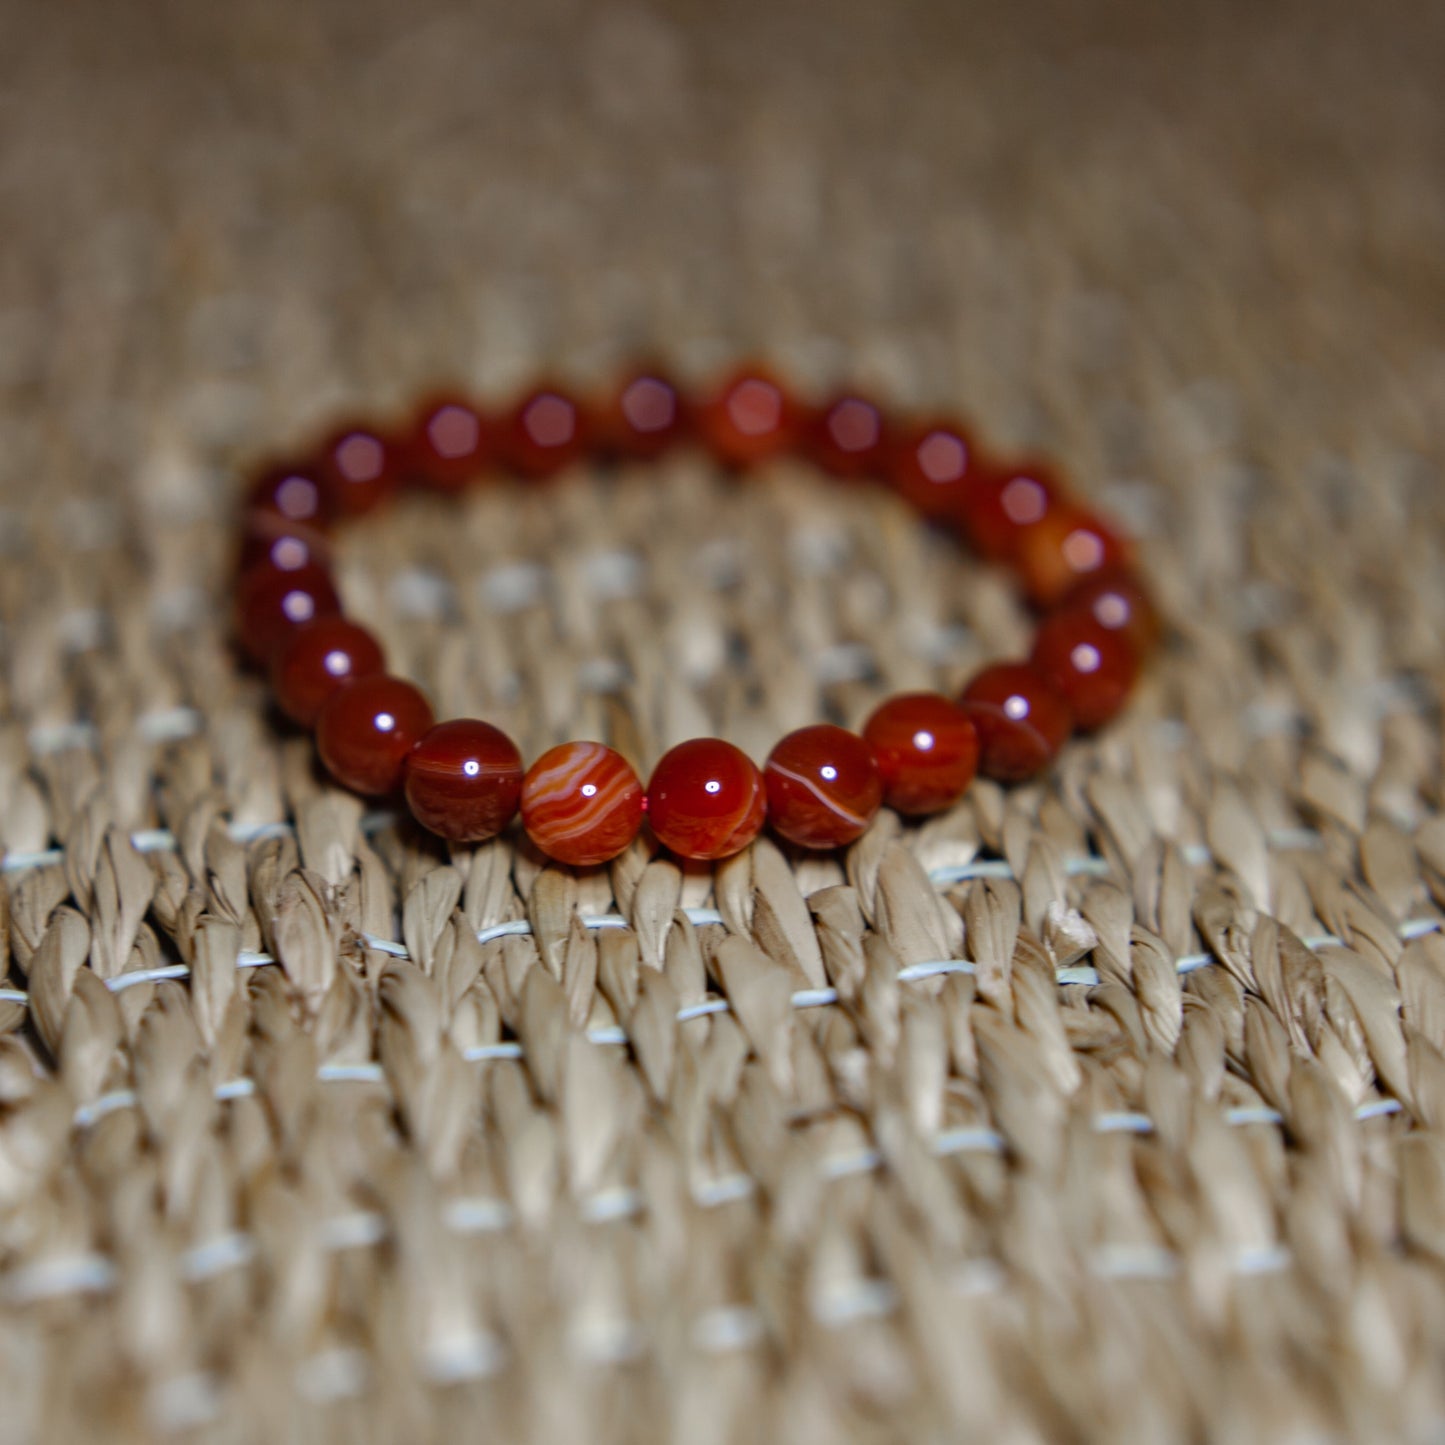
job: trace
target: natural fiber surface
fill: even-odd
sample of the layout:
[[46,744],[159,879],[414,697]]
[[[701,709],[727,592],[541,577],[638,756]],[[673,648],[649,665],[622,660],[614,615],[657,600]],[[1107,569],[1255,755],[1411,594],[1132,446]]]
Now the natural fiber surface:
[[[66,4],[0,10],[0,679],[6,971],[0,1045],[0,1437],[615,1441],[1439,1439],[1445,1401],[1445,856],[1439,700],[1445,680],[1445,124],[1440,6],[1210,6],[682,5]],[[886,814],[846,856],[801,859],[765,841],[712,875],[634,849],[610,869],[574,876],[500,843],[455,856],[327,786],[228,652],[225,578],[241,468],[348,408],[379,413],[445,378],[499,397],[540,370],[586,385],[641,348],[694,375],[760,353],[812,388],[853,379],[906,407],[962,406],[1000,446],[1044,448],[1138,532],[1173,635],[1128,718],[1024,790],[978,786],[956,811],[920,829]],[[577,476],[541,496],[501,486],[452,509],[415,503],[346,537],[342,590],[445,713],[481,713],[513,731],[528,754],[569,735],[612,738],[645,768],[672,740],[718,730],[759,756],[783,729],[827,714],[855,724],[885,691],[957,680],[1027,634],[1003,579],[966,564],[889,502],[785,470],[736,489],[684,458],[651,476]]]

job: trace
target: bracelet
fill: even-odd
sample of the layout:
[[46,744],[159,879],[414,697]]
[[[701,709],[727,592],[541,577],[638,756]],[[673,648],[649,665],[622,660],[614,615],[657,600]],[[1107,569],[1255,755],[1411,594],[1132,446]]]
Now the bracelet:
[[[268,671],[276,702],[294,722],[314,730],[320,759],[338,783],[368,796],[401,792],[418,823],[454,844],[478,843],[503,831],[519,808],[526,834],[553,861],[578,866],[605,863],[627,848],[646,819],[659,842],[685,859],[719,859],[745,848],[765,826],[805,849],[833,849],[858,839],[883,805],[912,816],[945,810],[960,798],[977,772],[1005,784],[1032,779],[1050,764],[1072,731],[1096,730],[1120,712],[1159,633],[1159,620],[1124,539],[1096,514],[1070,499],[1050,469],[992,463],[957,421],[896,419],[862,396],[847,393],[818,408],[803,405],[764,370],[744,370],[702,398],[690,399],[659,371],[632,372],[603,405],[587,407],[560,389],[542,386],[496,417],[458,395],[432,399],[395,432],[353,425],[336,431],[305,463],[266,469],[246,494],[235,627],[246,656]],[[329,570],[329,529],[384,504],[402,485],[451,494],[501,469],[541,482],[586,456],[608,463],[650,459],[684,443],[701,446],[728,468],[740,470],[783,456],[800,457],[836,477],[879,480],[931,521],[951,528],[985,560],[1011,565],[1040,621],[1029,659],[986,665],[954,700],[937,693],[903,693],[881,703],[857,734],[826,722],[798,729],[778,741],[761,770],[739,749],[716,737],[684,741],[659,759],[646,787],[619,752],[594,741],[552,747],[526,769],[512,739],[481,719],[436,720],[418,688],[386,672],[381,646],[368,631],[345,619]]]

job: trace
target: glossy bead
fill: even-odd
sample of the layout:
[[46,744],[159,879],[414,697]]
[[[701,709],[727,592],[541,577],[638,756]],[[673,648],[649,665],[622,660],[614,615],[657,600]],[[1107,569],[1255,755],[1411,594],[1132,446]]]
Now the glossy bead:
[[978,486],[965,489],[960,496],[956,517],[972,549],[982,558],[993,562],[1012,558],[1020,530],[1041,521],[1060,494],[1058,484],[1049,472],[1031,466],[1025,469],[1011,469],[982,478]]
[[956,703],[936,693],[899,694],[883,702],[869,718],[861,733],[872,749],[884,786],[884,803],[903,814],[929,814],[949,807],[961,796],[975,776],[979,754],[979,738],[972,720]]
[[384,672],[383,650],[370,632],[338,615],[318,618],[294,629],[273,649],[270,673],[271,688],[280,709],[301,726],[313,726],[323,706],[338,689],[354,679]]
[[1087,731],[1102,727],[1122,710],[1138,678],[1139,660],[1122,632],[1103,627],[1087,611],[1070,609],[1056,613],[1043,621],[1036,636],[1030,662],[1066,700],[1077,728]]
[[795,448],[801,438],[806,417],[802,409],[790,398],[780,384],[763,371],[737,372],[696,409],[698,434],[719,461],[738,468],[754,465]]
[[659,372],[644,369],[629,376],[609,403],[601,410],[597,423],[601,444],[610,455],[624,459],[650,460],[686,439],[691,430],[685,401],[676,386]]
[[523,772],[521,754],[507,734],[482,720],[456,719],[437,724],[419,739],[405,760],[405,797],[413,815],[421,825],[451,842],[477,842],[497,835],[516,813],[521,793]]
[[317,618],[340,613],[340,601],[326,569],[312,562],[290,571],[264,562],[245,571],[238,581],[236,619],[238,638],[244,650],[255,663],[268,664],[274,648],[290,631]]
[[977,729],[980,746],[979,770],[984,776],[1003,782],[1019,782],[1035,776],[1051,762],[1069,736],[1073,721],[1066,701],[1038,671],[1028,664],[1000,663],[985,668],[964,689],[959,702]]
[[690,859],[716,859],[734,855],[753,841],[765,822],[766,798],[761,773],[750,759],[735,746],[716,738],[699,738],[683,742],[665,753],[655,767],[647,791],[647,818],[657,838],[674,853]]
[[292,522],[277,513],[265,511],[248,512],[242,527],[242,543],[237,564],[238,575],[264,563],[283,571],[296,571],[308,565],[329,566],[331,549],[325,535],[318,529],[305,523]]
[[1040,519],[1019,528],[1013,541],[1012,557],[1030,601],[1041,609],[1054,606],[1079,582],[1127,564],[1126,546],[1096,515],[1072,503],[1063,500],[1046,509]]
[[1138,577],[1126,568],[1116,568],[1086,579],[1069,590],[1060,605],[1060,609],[1087,611],[1103,628],[1122,633],[1142,662],[1154,649],[1160,640],[1161,623],[1150,594]]
[[782,836],[805,847],[823,849],[847,845],[863,835],[883,802],[883,781],[870,746],[860,736],[829,724],[817,724],[796,730],[780,740],[769,755],[764,770],[770,825]]
[[323,529],[331,519],[332,511],[319,475],[312,469],[281,465],[268,468],[259,475],[249,490],[246,504],[248,513],[270,515],[289,523]]
[[634,771],[616,751],[596,742],[570,742],[550,749],[533,763],[523,778],[520,803],[523,824],[531,840],[552,859],[575,866],[590,866],[610,860],[627,847],[640,830],[644,807],[644,791]]
[[477,407],[458,397],[441,397],[424,404],[417,414],[404,449],[404,466],[410,480],[423,487],[444,492],[457,491],[478,478],[492,463],[488,424]]
[[968,492],[984,484],[980,464],[972,441],[958,425],[942,422],[911,427],[889,446],[886,470],[888,482],[900,496],[926,518],[939,519],[957,514]]
[[418,739],[432,727],[434,719],[430,704],[417,688],[400,678],[381,673],[353,680],[337,690],[323,706],[316,723],[317,748],[324,766],[340,784],[361,794],[382,795],[391,793],[401,784],[406,758]]
[[842,395],[825,405],[808,426],[803,447],[804,455],[823,470],[841,478],[881,474],[888,440],[886,421],[879,407],[858,395]]
[[318,463],[324,491],[338,517],[358,516],[371,511],[390,497],[398,482],[396,461],[391,444],[375,431],[358,426],[345,428],[334,433],[320,449]]
[[586,419],[577,402],[556,388],[543,388],[529,394],[520,401],[505,420],[499,442],[502,457],[510,468],[524,477],[537,479],[550,477],[575,462],[582,456],[588,441]]

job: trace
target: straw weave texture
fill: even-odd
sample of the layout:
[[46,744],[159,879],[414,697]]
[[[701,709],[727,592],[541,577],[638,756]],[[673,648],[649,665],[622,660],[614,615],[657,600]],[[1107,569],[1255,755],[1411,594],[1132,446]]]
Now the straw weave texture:
[[[11,3],[0,9],[0,899],[0,1440],[990,1441],[1439,1440],[1445,1416],[1445,884],[1440,698],[1445,681],[1445,12],[1437,5],[586,5]],[[382,416],[449,379],[498,400],[541,373],[589,388],[641,351],[699,378],[742,356],[767,357],[811,395],[848,381],[909,409],[961,408],[1000,449],[1048,452],[1137,535],[1171,638],[1126,718],[1027,789],[977,786],[956,810],[920,828],[886,814],[846,855],[802,858],[767,841],[711,872],[634,849],[605,871],[551,869],[507,839],[457,855],[330,787],[229,650],[226,578],[244,469],[347,412]],[[413,500],[341,542],[342,593],[439,710],[494,719],[531,755],[568,736],[610,739],[644,768],[680,738],[717,731],[760,758],[783,730],[827,716],[855,726],[888,691],[959,684],[980,661],[1025,645],[1029,624],[1002,577],[962,560],[892,502],[783,466],[738,487],[688,456],[650,472],[576,475],[542,494],[503,484],[450,506]]]

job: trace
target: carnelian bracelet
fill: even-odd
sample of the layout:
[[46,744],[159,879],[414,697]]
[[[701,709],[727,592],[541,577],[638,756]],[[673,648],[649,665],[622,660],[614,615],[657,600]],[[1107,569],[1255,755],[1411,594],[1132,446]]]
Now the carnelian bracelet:
[[[601,864],[625,850],[647,819],[658,841],[683,858],[718,859],[746,848],[767,822],[780,836],[809,849],[841,847],[863,834],[882,804],[915,816],[951,807],[978,773],[1005,783],[1027,780],[1049,765],[1071,732],[1097,729],[1120,711],[1158,634],[1157,614],[1130,564],[1129,547],[1098,516],[1069,498],[1047,468],[989,462],[956,421],[898,421],[861,396],[845,394],[816,409],[800,403],[763,370],[742,371],[704,398],[692,401],[660,373],[639,369],[600,406],[586,407],[560,389],[544,386],[495,417],[457,395],[431,400],[398,432],[351,425],[334,432],[306,463],[265,470],[247,495],[238,581],[237,633],[246,655],[269,673],[277,704],[296,723],[315,730],[320,759],[338,782],[365,795],[403,794],[420,824],[453,843],[475,843],[502,832],[519,808],[527,835],[550,858],[571,865]],[[685,443],[704,446],[718,462],[738,470],[785,456],[801,457],[839,478],[873,478],[891,487],[927,518],[957,531],[985,560],[1012,564],[1041,620],[1029,659],[985,666],[955,701],[934,692],[901,694],[881,703],[858,735],[828,723],[800,728],[778,741],[762,770],[732,744],[711,737],[682,742],[659,759],[646,790],[623,756],[598,742],[572,742],[551,748],[524,771],[516,744],[491,724],[468,718],[437,723],[417,687],[386,672],[382,648],[369,632],[344,618],[329,569],[328,531],[335,522],[372,511],[403,485],[451,494],[501,469],[541,482],[587,455],[612,463],[649,459]]]

